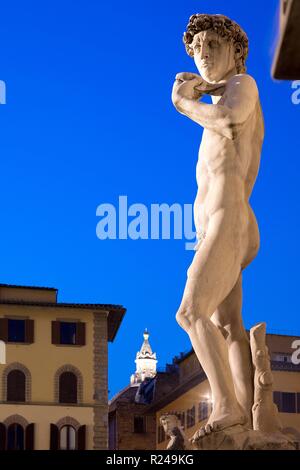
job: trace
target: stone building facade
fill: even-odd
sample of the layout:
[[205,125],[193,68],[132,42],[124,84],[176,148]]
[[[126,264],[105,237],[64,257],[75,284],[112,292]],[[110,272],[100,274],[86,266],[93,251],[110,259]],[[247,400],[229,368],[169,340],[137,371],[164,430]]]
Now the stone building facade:
[[125,312],[123,306],[106,304],[74,304],[57,302],[57,289],[5,285],[1,284],[0,289],[0,340],[4,341],[6,346],[6,364],[0,364],[0,449],[32,449],[36,450],[59,449],[108,449],[108,397],[107,374],[108,364],[107,343],[114,340]]

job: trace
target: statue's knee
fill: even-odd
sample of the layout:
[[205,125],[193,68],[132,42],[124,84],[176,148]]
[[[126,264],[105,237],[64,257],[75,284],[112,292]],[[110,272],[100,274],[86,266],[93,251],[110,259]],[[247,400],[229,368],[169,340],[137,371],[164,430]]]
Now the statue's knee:
[[176,314],[176,320],[179,325],[187,332],[191,327],[194,327],[197,323],[197,327],[201,327],[206,328],[207,323],[208,319],[207,316],[201,314],[201,310],[200,310],[194,306],[190,305],[186,305],[185,307],[181,307]]
[[176,314],[176,320],[179,325],[180,326],[184,329],[185,329],[186,317],[185,319],[184,311],[181,309],[179,309]]
[[179,309],[176,314],[176,320],[179,325],[186,331],[190,328],[193,322],[193,312],[191,308],[189,307],[185,307]]

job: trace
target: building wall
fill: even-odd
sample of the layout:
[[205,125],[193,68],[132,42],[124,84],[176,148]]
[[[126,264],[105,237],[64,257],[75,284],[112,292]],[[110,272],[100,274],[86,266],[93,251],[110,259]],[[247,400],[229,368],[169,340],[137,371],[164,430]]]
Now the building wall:
[[[276,371],[272,371],[274,380],[273,389],[275,391],[299,393],[300,391],[300,372]],[[300,432],[300,413],[280,413],[280,418],[284,427],[293,427]]]
[[116,450],[141,450],[150,449],[155,450],[156,434],[156,419],[155,414],[144,416],[145,422],[145,433],[134,433],[134,416],[143,416],[144,406],[130,403],[119,403],[116,412],[117,440]]
[[200,373],[202,369],[201,368],[200,364],[195,354],[192,354],[189,356],[180,363],[179,372],[179,377],[180,383],[183,383],[196,373]]
[[[124,450],[128,449],[133,450],[137,449],[150,450],[156,449],[156,415],[154,410],[149,410],[147,405],[143,405],[135,402],[135,398],[138,388],[138,386],[127,386],[115,396],[112,399],[109,406],[109,432],[110,436],[109,443],[110,450]],[[167,396],[172,390],[178,386],[178,370],[175,366],[168,365],[166,371],[162,372],[157,372],[156,379],[154,397],[154,401]],[[134,416],[145,416],[146,422],[146,432],[141,434],[134,432]]]
[[[0,317],[10,316],[22,317],[24,316],[34,320],[34,344],[16,344],[8,343],[6,349],[6,361],[7,365],[14,362],[22,363],[30,370],[32,381],[31,387],[32,393],[31,402],[54,402],[54,380],[55,372],[65,364],[69,364],[73,365],[79,369],[83,378],[83,402],[91,404],[93,403],[93,329],[93,316],[92,312],[76,309],[65,308],[14,306],[0,305]],[[64,319],[71,320],[78,320],[86,322],[86,346],[71,346],[55,345],[51,344],[51,321]],[[0,364],[0,373],[2,378],[2,373],[6,366]],[[2,380],[1,381],[1,400],[3,400]]]
[[294,349],[292,349],[292,343],[296,340],[300,341],[299,340],[299,336],[287,336],[274,334],[270,335],[267,335],[266,341],[270,353],[283,352],[290,354],[294,353]]
[[[156,425],[158,430],[159,424],[159,419],[162,414],[170,412],[185,412],[185,424],[187,423],[187,410],[195,406],[195,426],[188,428],[185,426],[185,434],[190,439],[199,427],[205,424],[207,420],[199,422],[198,407],[199,402],[207,400],[209,404],[209,410],[211,410],[211,395],[209,383],[206,379],[205,381],[194,387],[189,390],[176,399],[160,409],[156,414]],[[273,387],[274,391],[300,393],[300,372],[278,371],[273,371],[274,385]],[[279,413],[283,428],[293,427],[300,433],[300,413]],[[165,449],[167,441],[160,443],[157,442],[157,449]]]
[[[87,426],[86,443],[87,449],[107,449],[108,429],[107,417],[108,411],[107,384],[107,317],[106,312],[94,312],[84,309],[55,307],[8,305],[0,305],[0,317],[24,317],[34,320],[34,342],[30,344],[20,344],[6,343],[6,365],[0,364],[0,422],[4,421],[8,416],[18,414],[25,418],[30,423],[36,423],[35,444],[35,449],[49,449],[49,423],[55,424],[60,419],[68,416]],[[31,391],[30,403],[22,404],[7,404],[4,400],[6,395],[4,373],[6,367],[15,362],[23,365],[30,371],[29,387]],[[82,398],[77,405],[69,406],[63,406],[57,403],[59,397],[55,393],[55,375],[58,369],[68,364],[79,370],[82,377]],[[52,333],[51,322],[56,320],[71,320],[85,322],[86,330],[86,342],[85,346],[52,345],[51,340]]]
[[69,417],[78,421],[81,425],[86,424],[86,449],[93,449],[93,407],[64,406],[36,405],[10,404],[0,405],[0,422],[3,422],[11,416],[17,415],[27,420],[28,424],[35,423],[35,450],[49,450],[50,442],[50,423],[57,424],[61,419]]
[[0,301],[12,301],[45,302],[56,302],[57,293],[57,289],[39,289],[24,287],[16,287],[12,288],[10,287],[0,286]]
[[108,357],[107,320],[106,316],[98,312],[93,314],[93,379],[94,397],[95,401],[94,414],[94,433],[93,448],[99,450],[108,449],[108,371]]

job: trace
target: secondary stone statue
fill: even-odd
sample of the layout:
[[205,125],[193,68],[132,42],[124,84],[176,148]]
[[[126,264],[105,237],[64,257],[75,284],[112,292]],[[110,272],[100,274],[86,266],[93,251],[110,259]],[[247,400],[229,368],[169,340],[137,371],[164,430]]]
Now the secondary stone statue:
[[163,427],[165,434],[169,440],[167,447],[167,450],[185,450],[188,448],[187,441],[178,416],[174,413],[170,413],[164,414],[160,417],[160,423]]
[[[259,249],[260,240],[257,222],[249,201],[258,172],[264,133],[264,127],[258,89],[254,78],[247,74],[245,64],[248,52],[248,37],[239,25],[224,15],[194,14],[190,19],[183,39],[188,55],[193,58],[200,75],[187,72],[177,74],[172,93],[172,100],[176,110],[204,128],[196,171],[198,190],[194,205],[194,215],[198,241],[195,254],[187,276],[187,280],[181,304],[176,316],[178,323],[188,333],[194,350],[208,378],[212,392],[213,410],[207,424],[196,433],[195,439],[235,426],[252,429],[252,411],[254,392],[254,381],[250,345],[241,317],[242,295],[242,272],[256,256]],[[212,96],[212,105],[200,100],[205,93]]]

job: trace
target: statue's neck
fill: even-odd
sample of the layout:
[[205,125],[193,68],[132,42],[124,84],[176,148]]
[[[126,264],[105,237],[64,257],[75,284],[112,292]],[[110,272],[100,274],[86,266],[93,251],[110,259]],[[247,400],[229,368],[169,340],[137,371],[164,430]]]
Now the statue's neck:
[[237,74],[237,71],[235,66],[234,68],[230,69],[220,80],[212,82],[208,82],[214,85],[219,85],[217,84],[223,85],[221,84],[226,84],[227,81],[232,77]]
[[227,74],[223,77],[222,81],[227,81],[233,76],[237,74],[237,71],[235,65],[231,70],[227,72]]
[[[214,83],[217,84],[224,85],[224,92],[225,90],[227,81],[232,77],[237,74],[237,71],[235,66],[234,68],[227,72],[222,79]],[[217,104],[220,100],[222,97],[223,93],[220,95],[212,96],[212,100],[213,104]]]

